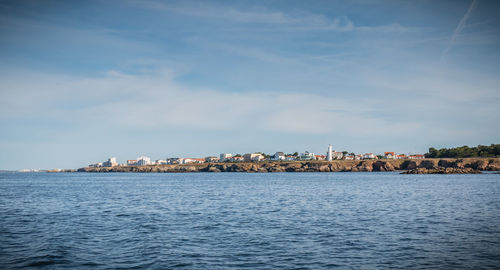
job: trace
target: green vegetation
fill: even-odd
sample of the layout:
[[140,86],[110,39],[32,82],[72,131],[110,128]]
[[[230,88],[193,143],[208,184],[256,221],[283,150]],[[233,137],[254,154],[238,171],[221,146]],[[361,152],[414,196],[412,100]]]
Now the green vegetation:
[[500,157],[500,144],[492,144],[489,146],[478,145],[477,147],[471,147],[465,146],[453,148],[443,148],[438,150],[433,147],[429,148],[429,152],[425,154],[425,158],[456,158],[479,157]]

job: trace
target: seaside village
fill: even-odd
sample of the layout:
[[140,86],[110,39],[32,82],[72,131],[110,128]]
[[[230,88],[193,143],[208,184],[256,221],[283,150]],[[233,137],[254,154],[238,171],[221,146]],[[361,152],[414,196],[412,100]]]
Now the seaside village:
[[277,152],[271,156],[260,153],[249,153],[241,155],[239,154],[234,155],[230,153],[222,153],[218,156],[210,156],[203,158],[169,158],[152,161],[150,157],[145,156],[141,156],[133,160],[129,160],[124,164],[117,163],[117,159],[114,157],[110,158],[106,161],[93,164],[90,164],[89,167],[103,167],[126,166],[162,165],[171,164],[182,164],[205,163],[228,162],[250,162],[273,161],[299,161],[324,160],[328,161],[337,160],[370,160],[383,158],[384,159],[423,159],[425,155],[417,154],[412,155],[398,154],[394,152],[384,152],[384,155],[376,155],[372,153],[358,154],[343,152],[338,152],[333,150],[332,145],[329,145],[326,155],[320,155],[307,151],[302,153],[286,154],[282,152]]

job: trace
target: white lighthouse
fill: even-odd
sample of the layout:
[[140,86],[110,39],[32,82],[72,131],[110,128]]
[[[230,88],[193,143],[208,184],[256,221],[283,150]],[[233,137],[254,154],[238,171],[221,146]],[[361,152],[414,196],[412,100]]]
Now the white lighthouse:
[[332,151],[332,147],[331,143],[328,147],[327,155],[325,156],[327,156],[326,159],[328,161],[332,161],[332,155],[333,149]]

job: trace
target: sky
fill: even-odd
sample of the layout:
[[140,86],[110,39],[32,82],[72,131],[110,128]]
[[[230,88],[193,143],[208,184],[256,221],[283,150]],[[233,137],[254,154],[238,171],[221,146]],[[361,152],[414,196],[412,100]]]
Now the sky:
[[359,153],[393,151],[400,153],[425,153],[430,148],[484,145],[500,142],[500,2],[483,0],[467,1],[369,1],[365,0],[343,1],[148,1],[46,1],[0,0],[0,169],[78,168],[116,156],[120,163],[144,154],[156,160],[171,157],[202,157],[224,153],[273,152],[280,151],[288,153],[310,151],[324,155],[330,143],[335,150]]

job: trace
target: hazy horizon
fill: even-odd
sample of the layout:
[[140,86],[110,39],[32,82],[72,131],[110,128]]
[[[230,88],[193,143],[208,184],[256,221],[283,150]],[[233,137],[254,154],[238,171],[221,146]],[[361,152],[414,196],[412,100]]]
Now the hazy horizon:
[[169,157],[202,157],[227,153],[308,151],[324,154],[329,144],[336,150],[360,153],[392,151],[403,153],[425,153],[429,148],[487,145],[500,142],[500,3],[495,1],[204,1],[97,1],[0,1],[0,59],[2,63],[0,77],[0,169],[49,168],[77,168],[115,156],[122,162],[144,154],[155,159]]

